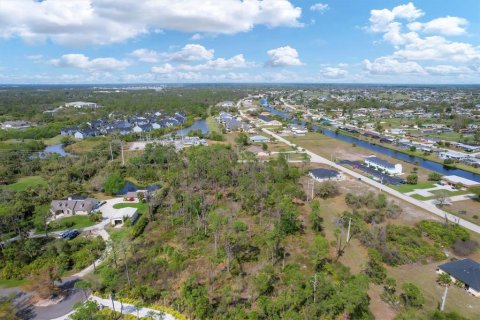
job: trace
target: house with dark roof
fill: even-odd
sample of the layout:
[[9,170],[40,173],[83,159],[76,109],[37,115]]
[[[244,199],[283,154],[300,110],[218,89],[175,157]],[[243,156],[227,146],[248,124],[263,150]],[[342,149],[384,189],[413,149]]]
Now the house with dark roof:
[[465,259],[461,260],[458,260],[439,265],[437,269],[437,273],[445,273],[451,276],[453,282],[460,282],[464,284],[464,287],[468,292],[477,297],[480,297],[480,264],[470,259]]
[[309,176],[310,176],[315,180],[319,182],[322,182],[328,180],[332,180],[336,181],[343,180],[343,176],[339,171],[331,169],[321,168],[316,168],[318,169],[313,169],[309,171]]
[[90,198],[84,199],[75,199],[71,197],[65,200],[55,200],[51,201],[50,212],[54,215],[55,219],[57,215],[75,215],[77,214],[82,215],[86,215],[90,213],[95,209],[99,202],[98,200]]
[[393,164],[385,160],[379,158],[375,156],[370,156],[365,159],[365,164],[369,167],[371,167],[379,171],[382,171],[387,173],[391,175],[398,175],[402,174],[402,165],[400,164]]

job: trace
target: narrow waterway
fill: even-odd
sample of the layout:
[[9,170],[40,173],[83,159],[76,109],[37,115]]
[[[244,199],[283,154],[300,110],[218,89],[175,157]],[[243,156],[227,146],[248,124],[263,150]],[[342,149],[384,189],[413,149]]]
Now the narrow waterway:
[[[420,167],[437,172],[443,175],[455,175],[475,181],[480,182],[480,175],[465,170],[447,167],[440,163],[413,156],[400,152],[353,137],[341,133],[337,133],[331,130],[314,126],[314,131],[322,131],[326,136],[350,143],[354,143],[358,146],[400,160],[417,165]],[[258,102],[268,111],[285,119],[292,119],[289,115],[284,112],[272,108],[264,98]],[[270,110],[276,111],[274,113]]]

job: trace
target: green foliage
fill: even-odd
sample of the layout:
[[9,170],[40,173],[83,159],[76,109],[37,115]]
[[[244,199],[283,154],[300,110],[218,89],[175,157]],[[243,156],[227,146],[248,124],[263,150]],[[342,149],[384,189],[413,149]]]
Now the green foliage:
[[369,259],[366,267],[365,274],[370,278],[373,283],[379,284],[383,283],[387,276],[387,271],[383,264],[381,254],[377,250],[373,249],[369,249],[368,253]]
[[314,200],[310,203],[311,211],[310,216],[310,220],[312,227],[313,230],[317,232],[322,232],[323,230],[323,217],[321,217],[320,203],[318,200]]
[[207,288],[203,285],[198,282],[196,276],[191,276],[182,284],[180,292],[182,302],[188,311],[194,318],[199,319],[208,319],[212,312],[211,305],[208,296]]
[[431,239],[440,244],[448,247],[452,246],[456,241],[460,240],[464,241],[468,240],[470,236],[467,230],[460,226],[456,224],[450,224],[446,225],[443,223],[429,220],[425,220],[416,224],[417,228],[424,233]]
[[320,183],[316,184],[315,185],[315,194],[319,196],[324,199],[331,197],[333,197],[339,194],[339,189],[337,183],[333,181],[327,180]]
[[243,146],[248,146],[250,143],[248,136],[245,133],[241,132],[235,139],[235,141],[238,145]]
[[445,273],[440,273],[437,278],[437,283],[441,285],[442,286],[449,286],[452,282],[452,280],[449,274]]
[[428,180],[431,181],[440,181],[442,177],[442,175],[436,172],[433,172],[428,175]]
[[63,239],[41,238],[35,238],[12,242],[5,246],[0,253],[0,279],[24,279],[41,269],[47,265],[55,265],[61,273],[72,270],[80,270],[86,267],[99,257],[101,253],[105,248],[105,243],[101,237],[90,239],[78,237],[69,241]]
[[110,194],[114,194],[118,192],[122,189],[125,184],[125,180],[121,176],[120,172],[116,171],[109,175],[108,177],[104,183],[103,187],[105,192]]
[[405,307],[420,308],[423,306],[425,300],[419,288],[412,283],[405,283],[401,286],[403,291],[401,295],[401,300]]
[[149,221],[148,217],[144,216],[146,215],[141,215],[136,222],[130,230],[130,238],[134,239],[142,234],[147,225],[148,225]]
[[414,185],[416,185],[418,182],[418,175],[416,174],[411,174],[407,176],[406,179],[407,184]]

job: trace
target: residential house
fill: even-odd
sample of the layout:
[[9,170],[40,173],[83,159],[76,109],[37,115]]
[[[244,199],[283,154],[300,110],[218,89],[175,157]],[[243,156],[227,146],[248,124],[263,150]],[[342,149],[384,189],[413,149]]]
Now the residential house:
[[438,266],[437,273],[441,274],[444,273],[449,274],[453,282],[459,282],[462,284],[466,291],[477,297],[480,297],[480,264],[470,259],[463,259],[446,263]]
[[370,156],[365,159],[365,164],[368,166],[380,171],[383,171],[391,175],[398,175],[402,174],[402,165],[400,164],[393,164],[385,160],[379,158],[375,156]]
[[260,135],[254,135],[256,136],[251,136],[249,139],[251,143],[266,143],[270,142],[270,139],[264,136]]
[[339,171],[331,169],[321,168],[316,168],[318,169],[313,169],[309,171],[309,175],[315,180],[319,182],[324,182],[322,181],[330,180],[339,181],[344,179],[344,177]]
[[78,199],[76,200],[70,197],[66,200],[54,200],[51,202],[50,211],[56,219],[56,216],[61,214],[66,215],[74,215],[78,214],[81,215],[86,215],[91,213],[97,206],[99,202],[98,200],[90,198],[84,199]]

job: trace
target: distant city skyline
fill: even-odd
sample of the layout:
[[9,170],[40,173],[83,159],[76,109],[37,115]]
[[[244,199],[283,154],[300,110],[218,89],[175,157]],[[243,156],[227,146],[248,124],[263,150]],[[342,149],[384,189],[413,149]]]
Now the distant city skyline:
[[412,1],[292,0],[223,0],[219,1],[185,0],[172,1],[94,0],[3,0],[0,4],[0,84],[147,83],[199,83],[203,82],[250,83],[374,83],[397,84],[480,84],[480,0],[447,1],[425,0]]

